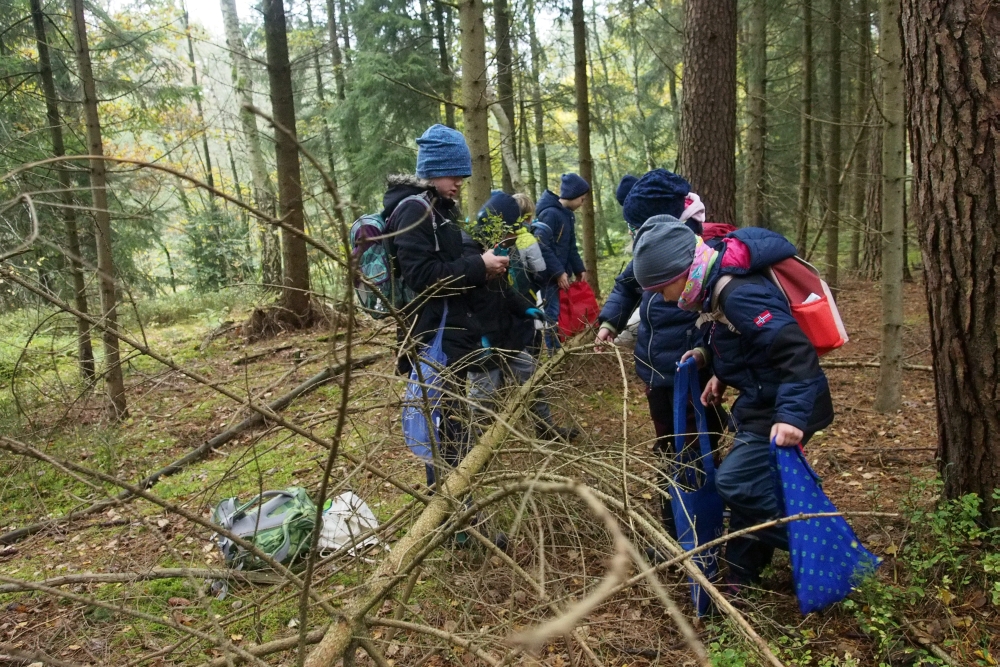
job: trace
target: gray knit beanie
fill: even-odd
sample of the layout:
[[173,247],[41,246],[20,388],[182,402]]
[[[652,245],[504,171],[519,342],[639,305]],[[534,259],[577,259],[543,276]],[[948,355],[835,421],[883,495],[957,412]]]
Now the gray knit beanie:
[[694,258],[697,237],[688,227],[671,216],[655,216],[648,219],[639,230],[633,252],[633,267],[635,278],[644,290],[651,291],[658,290],[679,279],[686,277]]

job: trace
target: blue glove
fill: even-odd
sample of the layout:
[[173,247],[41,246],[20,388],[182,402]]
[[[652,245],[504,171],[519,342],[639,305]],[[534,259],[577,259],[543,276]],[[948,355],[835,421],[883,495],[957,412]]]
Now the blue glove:
[[481,344],[483,348],[489,348],[491,347],[489,339],[485,336],[481,336]]
[[532,307],[526,310],[526,314],[530,317],[537,320],[545,320],[546,318],[544,313],[540,309]]

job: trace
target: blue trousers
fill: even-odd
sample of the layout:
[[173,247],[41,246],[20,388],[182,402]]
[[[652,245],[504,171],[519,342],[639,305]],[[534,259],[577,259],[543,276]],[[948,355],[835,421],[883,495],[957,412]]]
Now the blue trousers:
[[551,282],[544,287],[543,295],[544,305],[543,311],[546,317],[545,343],[550,355],[562,346],[557,336],[558,326],[558,322],[560,311],[560,291],[557,283]]
[[[741,431],[736,434],[733,448],[718,468],[716,482],[718,493],[731,511],[729,530],[733,532],[778,518],[784,515],[775,485],[769,437]],[[775,526],[727,541],[725,556],[731,573],[740,582],[753,583],[758,581],[761,573],[771,561],[775,548],[788,550],[788,532],[786,526]]]
[[[511,380],[518,385],[522,385],[528,381],[534,373],[537,365],[535,357],[526,350],[514,354],[506,353],[499,362],[500,366],[484,371],[470,371],[468,375],[469,381],[469,398],[476,404],[492,410],[496,408],[496,398],[507,381]],[[549,404],[546,399],[544,389],[539,389],[536,393],[537,398],[529,408],[541,424],[554,425]],[[473,412],[476,423],[481,428],[485,428],[488,417],[473,406]]]

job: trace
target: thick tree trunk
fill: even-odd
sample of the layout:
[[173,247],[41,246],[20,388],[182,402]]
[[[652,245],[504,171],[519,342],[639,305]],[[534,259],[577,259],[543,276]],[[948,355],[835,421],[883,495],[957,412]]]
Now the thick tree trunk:
[[[325,94],[325,84],[322,74],[319,55],[321,49],[315,48],[312,55],[316,81],[316,90],[319,108],[318,113],[321,119],[322,132],[325,152],[327,157],[327,163],[330,192],[334,205],[334,213],[339,223],[343,225],[346,221],[344,214],[344,208],[340,196],[336,173],[336,163],[333,150],[332,133],[329,125]],[[314,29],[312,12],[311,0],[306,0],[307,23],[311,33]]]
[[487,87],[487,99],[490,109],[493,114],[500,132],[501,142],[501,156],[507,180],[510,184],[503,187],[505,192],[524,192],[524,186],[517,157],[514,150],[516,135],[512,128],[513,126],[505,111],[491,89]]
[[[453,98],[453,75],[448,47],[447,34],[445,27],[445,6],[440,2],[434,2],[434,9],[436,28],[436,38],[439,54],[439,67],[445,83],[444,98],[450,102]],[[448,127],[455,128],[455,104],[445,104],[445,123]]]
[[544,111],[541,98],[540,71],[543,54],[541,45],[537,38],[535,26],[535,7],[534,0],[527,0],[527,11],[531,57],[532,104],[534,115],[535,142],[538,156],[538,172],[539,190],[543,191],[549,187],[548,178],[547,152],[544,129]]
[[748,23],[747,104],[749,126],[747,130],[747,163],[744,192],[744,224],[749,226],[764,227],[768,226],[765,195],[766,187],[766,142],[767,130],[766,116],[767,106],[766,93],[767,71],[767,0],[752,0],[749,6],[750,13]]
[[[47,117],[52,143],[52,152],[55,157],[65,156],[65,149],[62,128],[63,124],[59,111],[45,28],[45,19],[40,0],[31,0],[30,6],[35,33],[39,62],[39,72],[45,100]],[[56,171],[60,186],[67,246],[74,294],[74,306],[85,315],[88,311],[86,288],[76,216],[72,193],[73,189],[67,164],[57,164]],[[78,361],[82,377],[88,383],[95,382],[95,364],[89,326],[85,319],[77,318]]]
[[280,213],[287,228],[281,229],[283,266],[281,306],[290,314],[290,324],[305,325],[311,320],[307,247],[304,238],[304,221],[299,158],[296,142],[296,118],[288,50],[285,13],[282,0],[262,0],[268,71],[273,120],[280,127],[275,127],[275,147]]
[[[514,131],[514,100],[511,37],[511,25],[510,14],[507,0],[494,0],[493,4],[494,22],[494,33],[496,53],[497,87],[498,101],[508,120],[509,128],[506,132],[501,128],[501,142],[506,138],[511,146],[516,146],[511,135]],[[502,186],[505,192],[511,192],[514,187],[508,167],[507,162],[503,160],[502,177]],[[516,158],[516,149],[514,153]]]
[[996,525],[1000,520],[993,491],[1000,486],[1000,417],[997,400],[1000,393],[1000,350],[998,346],[998,257],[1000,253],[1000,101],[996,91],[1000,60],[996,47],[1000,26],[1000,7],[989,0],[904,0],[901,7],[911,152],[914,166],[913,211],[922,252],[931,333],[938,416],[938,459],[946,496],[954,498],[975,492],[982,501],[982,521]]
[[[572,9],[572,19],[574,40],[575,83],[579,163],[580,176],[593,187],[594,173],[590,142],[590,111],[589,104],[587,42],[586,37],[587,27],[583,0],[573,0]],[[582,208],[582,228],[584,259],[588,281],[596,296],[600,298],[598,275],[595,222],[593,194],[585,198]]]
[[830,136],[826,167],[827,189],[827,204],[824,225],[826,235],[825,272],[827,281],[831,287],[836,288],[838,284],[841,174],[842,168],[841,140],[842,104],[842,54],[841,50],[842,32],[841,22],[842,16],[842,0],[831,0],[829,17],[830,29]]
[[[235,0],[220,0],[226,35],[227,46],[233,62],[233,77],[237,95],[241,105],[239,116],[250,159],[249,164],[253,186],[253,199],[255,207],[264,214],[271,217],[276,217],[276,194],[264,160],[256,115],[248,109],[253,105],[253,82],[249,59],[240,31]],[[276,290],[281,281],[281,252],[277,234],[273,226],[264,222],[258,222],[258,236],[261,247],[261,258],[262,282],[266,289]]]
[[344,73],[343,58],[339,42],[340,37],[337,30],[337,19],[336,15],[337,11],[334,0],[327,0],[327,14],[330,50],[336,88],[336,95],[337,99],[343,101],[346,95],[346,82]]
[[116,420],[124,419],[128,414],[117,332],[117,315],[116,270],[113,258],[110,217],[108,206],[106,170],[101,129],[98,113],[96,87],[92,70],[84,11],[83,0],[72,0],[76,54],[83,93],[83,103],[87,132],[88,153],[95,157],[90,160],[90,179],[92,192],[97,250],[97,263],[102,312],[102,316],[107,325],[102,337],[105,357],[105,382],[110,402],[110,414]]
[[905,195],[905,95],[903,77],[902,46],[899,23],[899,0],[882,0],[880,10],[880,56],[882,63],[882,113],[885,120],[882,145],[883,184],[881,205],[882,217],[882,312],[880,374],[874,405],[875,410],[882,412],[895,412],[901,405],[903,346],[902,335],[903,323],[903,246],[902,241]]
[[800,143],[801,147],[798,196],[796,246],[800,254],[804,255],[807,251],[811,196],[811,185],[812,135],[813,93],[815,74],[813,63],[813,31],[812,8],[810,1],[803,3],[801,56],[802,60],[802,92],[800,104]]
[[683,148],[680,171],[705,202],[709,219],[730,224],[736,224],[735,165],[736,96],[736,43],[737,21],[736,3],[713,0],[688,0],[685,4],[684,68],[682,86],[681,142]]
[[472,157],[472,175],[468,182],[469,188],[468,210],[473,214],[489,199],[492,185],[492,175],[488,131],[487,73],[486,64],[484,10],[483,0],[462,0],[459,5],[459,14],[461,38],[462,82],[462,99],[465,135]]

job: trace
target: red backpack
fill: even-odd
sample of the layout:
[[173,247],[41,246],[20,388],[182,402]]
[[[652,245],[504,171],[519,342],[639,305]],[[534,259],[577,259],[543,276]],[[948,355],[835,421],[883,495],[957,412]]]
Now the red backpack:
[[560,340],[564,340],[585,330],[597,322],[599,309],[595,295],[589,284],[584,281],[570,283],[569,290],[559,290],[560,308],[558,323]]

